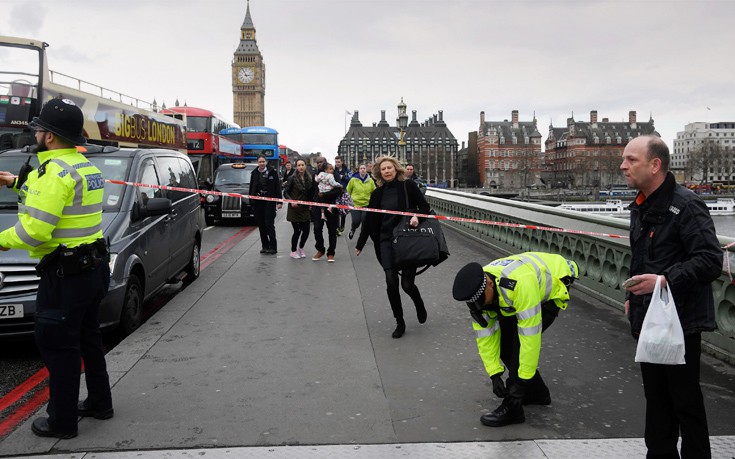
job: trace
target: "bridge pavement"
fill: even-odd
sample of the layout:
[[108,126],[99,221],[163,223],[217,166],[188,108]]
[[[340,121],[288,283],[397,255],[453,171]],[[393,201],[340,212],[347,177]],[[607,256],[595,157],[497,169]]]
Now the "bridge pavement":
[[[645,402],[637,364],[633,362],[635,347],[622,314],[573,291],[570,306],[545,334],[540,368],[552,392],[552,406],[526,408],[527,423],[497,429],[481,426],[479,416],[498,405],[477,353],[466,307],[451,299],[451,283],[455,272],[470,259],[483,263],[501,255],[447,230],[451,258],[417,278],[430,315],[426,324],[418,325],[410,300],[404,294],[407,332],[399,341],[390,337],[394,324],[384,289],[383,275],[369,244],[360,257],[353,256],[354,241],[339,237],[335,264],[309,259],[293,260],[288,257],[289,225],[280,211],[277,223],[280,252],[277,257],[261,255],[256,231],[202,272],[200,279],[173,299],[147,323],[108,354],[116,416],[107,421],[82,418],[77,439],[56,441],[33,436],[28,421],[0,443],[0,456],[60,454],[64,457],[200,457],[387,457],[475,457],[501,454],[511,457],[640,457],[645,451],[642,440]],[[731,458],[735,449],[735,369],[714,359],[703,355],[702,377],[715,456]]]

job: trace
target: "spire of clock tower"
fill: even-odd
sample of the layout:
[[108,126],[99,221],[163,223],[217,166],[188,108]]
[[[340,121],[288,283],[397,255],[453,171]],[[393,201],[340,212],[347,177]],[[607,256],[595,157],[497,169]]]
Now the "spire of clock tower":
[[264,126],[265,65],[262,55],[259,50],[257,44],[255,27],[251,16],[250,5],[248,0],[245,18],[240,29],[240,40],[237,48],[234,53],[232,64],[233,97],[234,121],[241,126]]

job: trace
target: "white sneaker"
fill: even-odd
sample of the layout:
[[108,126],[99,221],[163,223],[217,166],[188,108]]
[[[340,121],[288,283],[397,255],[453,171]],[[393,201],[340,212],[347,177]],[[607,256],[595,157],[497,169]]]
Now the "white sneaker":
[[291,252],[290,253],[290,257],[296,259],[297,259],[301,258],[298,253],[299,252],[293,251]]

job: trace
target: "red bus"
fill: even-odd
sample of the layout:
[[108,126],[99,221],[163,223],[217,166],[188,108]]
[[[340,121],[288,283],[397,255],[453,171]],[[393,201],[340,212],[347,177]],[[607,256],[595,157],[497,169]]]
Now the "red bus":
[[181,106],[172,107],[161,110],[162,114],[179,114],[184,116],[187,129],[187,150],[196,171],[198,180],[200,186],[208,187],[212,183],[214,172],[220,164],[241,160],[243,156],[241,145],[220,135],[221,130],[234,127],[239,128],[236,124],[227,121],[221,116],[209,110],[195,107]]

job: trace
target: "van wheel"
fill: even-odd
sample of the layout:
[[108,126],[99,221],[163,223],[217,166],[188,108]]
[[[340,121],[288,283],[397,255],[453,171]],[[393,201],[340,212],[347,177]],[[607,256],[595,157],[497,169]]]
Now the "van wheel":
[[183,282],[186,286],[190,284],[199,277],[200,273],[200,266],[201,262],[200,253],[200,248],[199,243],[195,241],[190,261],[185,269],[186,276],[183,280]]
[[137,276],[131,274],[128,280],[119,326],[119,331],[122,336],[127,336],[137,329],[141,324],[142,320],[143,298],[143,293],[140,281]]
[[215,222],[215,221],[214,217],[206,216],[205,214],[205,224],[208,226],[214,226]]

